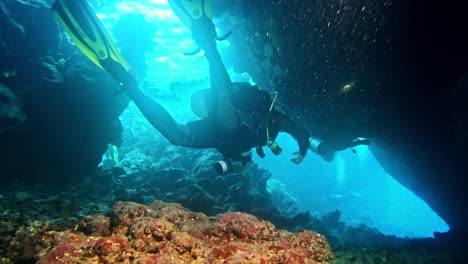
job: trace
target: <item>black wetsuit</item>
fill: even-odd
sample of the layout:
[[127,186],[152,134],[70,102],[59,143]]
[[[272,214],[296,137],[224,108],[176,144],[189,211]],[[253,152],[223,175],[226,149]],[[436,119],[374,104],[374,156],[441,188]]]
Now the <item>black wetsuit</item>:
[[209,117],[185,124],[178,124],[165,109],[156,101],[140,90],[135,83],[127,86],[127,93],[150,123],[166,138],[174,145],[196,148],[215,148],[228,159],[243,160],[242,154],[258,146],[263,146],[267,144],[266,127],[268,121],[270,139],[274,139],[280,131],[289,132],[298,142],[301,155],[305,157],[309,144],[309,136],[305,129],[295,123],[286,116],[274,110],[269,115],[265,115],[261,118],[255,117],[248,113],[244,113],[235,107],[233,98],[237,95],[216,47],[215,39],[203,42],[203,47],[210,66],[210,73],[211,95],[213,103],[209,112]]
[[267,145],[267,121],[270,140],[274,140],[277,136],[279,132],[285,132],[293,136],[298,142],[300,152],[302,156],[306,156],[309,145],[309,135],[306,130],[281,112],[274,110],[268,114],[268,108],[262,113],[245,113],[239,110],[235,111],[238,119],[238,125],[231,129],[225,129],[217,122],[215,118],[210,117],[192,122],[188,123],[190,134],[194,139],[190,147],[199,148],[215,148],[227,158],[238,160],[244,160],[241,154],[247,152],[253,148]]

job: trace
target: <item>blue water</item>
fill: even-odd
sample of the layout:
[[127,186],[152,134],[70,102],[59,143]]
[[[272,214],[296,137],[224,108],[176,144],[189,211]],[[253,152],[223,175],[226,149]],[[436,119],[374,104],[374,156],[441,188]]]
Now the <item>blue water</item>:
[[[448,226],[427,204],[397,182],[385,172],[365,146],[357,147],[355,155],[349,150],[338,153],[333,162],[327,163],[311,152],[299,167],[291,163],[289,154],[297,150],[296,143],[287,135],[280,135],[278,141],[284,149],[283,155],[276,157],[268,152],[264,161],[255,157],[255,162],[272,173],[272,180],[276,180],[283,184],[285,189],[297,202],[301,210],[309,210],[312,214],[322,215],[339,208],[342,213],[343,220],[352,225],[363,223],[377,228],[385,234],[414,237],[431,237],[434,231],[444,232],[448,230]],[[123,2],[119,4],[105,7],[99,11],[99,16],[110,30],[120,17],[130,13],[144,14],[147,22],[155,26],[157,33],[153,36],[154,46],[153,52],[147,54],[146,61],[149,66],[143,88],[148,93],[161,101],[179,122],[186,121],[196,118],[190,112],[189,103],[190,95],[193,90],[209,86],[208,65],[202,55],[187,57],[181,53],[193,50],[195,46],[189,32],[173,13],[166,0],[147,1]],[[185,86],[170,89],[170,84],[175,81],[189,84],[193,81],[197,81],[197,87]],[[248,80],[245,74],[241,76],[230,73],[233,79]],[[218,44],[221,54],[229,41]],[[138,111],[133,106],[130,111]],[[229,29],[218,29],[223,32]]]
[[278,141],[284,149],[282,156],[269,155],[267,159],[254,159],[258,164],[272,173],[272,178],[283,183],[287,191],[296,198],[302,210],[307,210],[318,215],[322,215],[335,209],[339,209],[342,213],[343,220],[349,224],[356,225],[363,223],[376,228],[386,234],[411,237],[432,237],[435,231],[444,232],[448,230],[447,224],[422,200],[409,190],[400,184],[384,171],[367,146],[360,146],[355,148],[356,154],[349,150],[339,152],[332,162],[325,162],[318,156],[311,152],[301,165],[297,166],[289,161],[290,153],[297,151],[297,143],[287,134],[280,134]]

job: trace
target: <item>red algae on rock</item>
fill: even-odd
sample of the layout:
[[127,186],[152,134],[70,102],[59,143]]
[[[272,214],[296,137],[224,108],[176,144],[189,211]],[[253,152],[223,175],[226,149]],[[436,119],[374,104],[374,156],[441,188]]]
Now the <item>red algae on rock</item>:
[[237,238],[244,241],[251,240],[265,240],[269,241],[279,237],[279,234],[272,223],[267,221],[260,221],[254,216],[249,214],[243,213],[231,212],[220,215],[218,225],[217,223],[216,228],[220,234],[221,233],[225,232],[230,235],[233,235]]
[[[266,263],[327,263],[334,257],[325,238],[321,235],[312,231],[305,230],[295,234],[290,232],[276,229],[274,225],[267,221],[262,221],[251,215],[243,213],[227,213],[212,217],[208,217],[204,214],[192,212],[178,204],[169,204],[158,201],[148,206],[127,202],[118,202],[113,206],[112,221],[112,229],[109,236],[87,236],[79,232],[74,231],[56,232],[52,231],[45,234],[43,240],[49,247],[38,254],[40,264],[55,263]],[[92,234],[106,234],[102,227],[95,226],[92,228],[100,231]],[[105,221],[101,221],[105,227],[109,224]]]

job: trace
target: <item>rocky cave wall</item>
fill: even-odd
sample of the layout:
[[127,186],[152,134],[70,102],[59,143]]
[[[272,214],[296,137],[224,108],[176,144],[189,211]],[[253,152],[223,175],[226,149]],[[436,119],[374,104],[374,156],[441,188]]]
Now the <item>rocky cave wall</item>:
[[[329,141],[337,147],[357,137],[368,137],[372,139],[371,150],[388,173],[427,202],[453,229],[466,233],[467,212],[464,208],[467,176],[466,163],[468,159],[465,151],[468,144],[468,110],[466,104],[468,86],[467,77],[467,41],[462,37],[466,27],[460,5],[451,1],[442,5],[420,1],[368,1],[364,2],[342,1],[242,1],[234,0],[221,3],[217,8],[226,18],[219,22],[223,30],[235,29],[226,59],[234,62],[230,65],[238,72],[248,72],[261,87],[279,91],[281,100],[288,106],[290,113],[314,135]],[[234,54],[245,54],[240,57]]]
[[130,100],[124,96],[114,96],[118,88],[113,80],[89,62],[64,36],[50,8],[51,1],[1,1],[0,6],[0,82],[2,89],[2,113],[0,114],[1,128],[0,141],[2,156],[0,160],[2,185],[19,180],[23,182],[69,182],[93,172],[99,162],[108,142],[120,144],[122,128],[118,117]]

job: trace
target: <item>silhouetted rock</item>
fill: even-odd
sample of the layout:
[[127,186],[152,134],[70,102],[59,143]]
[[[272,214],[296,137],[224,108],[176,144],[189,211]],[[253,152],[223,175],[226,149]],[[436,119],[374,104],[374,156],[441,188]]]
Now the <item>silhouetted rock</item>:
[[0,83],[0,134],[4,132],[5,130],[12,129],[16,126],[26,121],[27,117],[24,112],[22,103],[21,99],[16,96],[12,91]]
[[257,84],[264,89],[279,91],[279,96],[286,104],[290,113],[314,135],[339,148],[357,137],[371,138],[370,149],[389,174],[425,201],[452,227],[466,234],[468,217],[465,207],[468,171],[466,167],[468,141],[467,78],[468,42],[460,33],[466,26],[461,2],[452,1],[442,5],[435,2],[415,1],[374,1],[361,4],[307,1],[288,2],[284,1],[273,2],[258,0],[246,2],[236,0],[219,3],[226,19],[219,26],[224,30],[234,29],[229,46],[223,55],[237,73],[249,73]]

